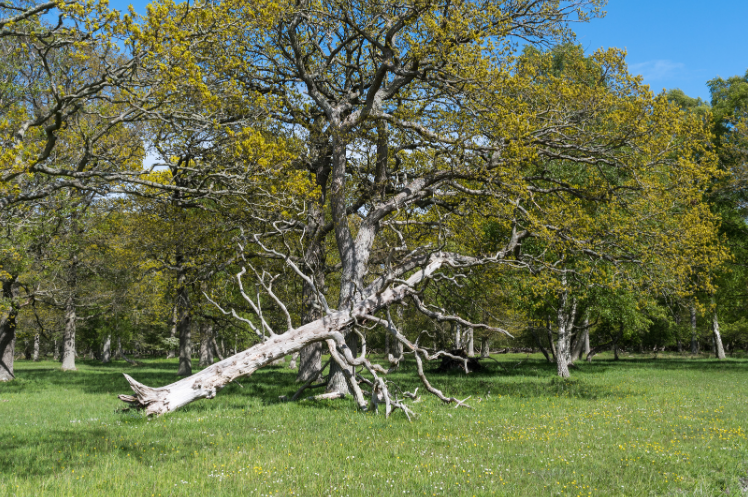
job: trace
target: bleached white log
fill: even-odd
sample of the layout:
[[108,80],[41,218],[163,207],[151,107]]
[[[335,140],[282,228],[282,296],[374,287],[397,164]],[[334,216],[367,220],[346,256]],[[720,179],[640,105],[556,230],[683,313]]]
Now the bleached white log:
[[456,263],[450,253],[432,253],[429,264],[415,273],[401,284],[369,296],[352,306],[351,310],[332,312],[327,316],[282,334],[274,335],[246,350],[225,359],[195,374],[163,387],[157,388],[149,387],[138,382],[130,376],[125,375],[135,395],[119,395],[120,399],[137,408],[145,409],[146,413],[158,415],[171,412],[196,400],[204,398],[208,399],[212,398],[229,383],[244,376],[250,375],[262,367],[281,357],[297,352],[310,343],[326,340],[333,340],[340,344],[342,337],[340,331],[354,323],[358,317],[369,316],[378,310],[402,299],[411,292],[416,285],[433,274],[446,264]]

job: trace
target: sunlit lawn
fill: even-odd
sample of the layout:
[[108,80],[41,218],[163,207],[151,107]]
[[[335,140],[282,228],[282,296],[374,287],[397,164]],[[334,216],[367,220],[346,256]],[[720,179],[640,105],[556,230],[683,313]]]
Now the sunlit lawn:
[[[472,410],[449,408],[426,396],[412,408],[421,415],[412,424],[398,411],[387,421],[382,414],[357,412],[352,401],[280,403],[277,397],[295,392],[295,371],[271,367],[226,388],[212,401],[203,400],[167,416],[149,420],[134,412],[122,412],[116,394],[129,392],[122,371],[149,385],[160,386],[175,380],[176,361],[147,360],[137,368],[120,361],[105,367],[93,361],[80,361],[78,373],[62,373],[57,362],[16,362],[18,381],[0,385],[0,495],[131,495],[135,496],[312,495],[739,495],[748,490],[748,360],[628,357],[616,363],[605,356],[572,372],[573,380],[564,383],[554,378],[554,367],[540,357],[498,355],[481,374],[430,374],[435,384],[452,395],[471,398]],[[392,378],[411,391],[417,384],[411,364]]]

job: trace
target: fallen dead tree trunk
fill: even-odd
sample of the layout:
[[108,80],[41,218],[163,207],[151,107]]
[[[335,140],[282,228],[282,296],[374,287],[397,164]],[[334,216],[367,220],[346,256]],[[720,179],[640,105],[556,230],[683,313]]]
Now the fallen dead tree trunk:
[[120,395],[119,398],[137,408],[144,408],[147,414],[162,414],[173,411],[196,400],[204,398],[213,398],[221,389],[234,380],[249,375],[278,358],[298,351],[307,344],[331,338],[331,333],[351,323],[352,318],[349,312],[342,312],[335,316],[314,322],[282,335],[277,335],[246,350],[212,365],[198,373],[161,388],[148,387],[125,375],[136,396]]
[[[225,359],[195,374],[163,387],[158,388],[148,387],[125,375],[135,395],[119,395],[120,399],[135,408],[142,409],[149,415],[158,415],[171,412],[196,400],[212,398],[230,382],[249,375],[281,357],[292,354],[314,342],[326,341],[333,360],[340,365],[346,375],[359,407],[366,408],[367,404],[353,374],[354,366],[363,366],[374,378],[376,394],[375,404],[387,403],[387,415],[393,406],[401,408],[408,415],[407,407],[389,395],[385,382],[376,373],[387,374],[386,370],[380,366],[371,364],[363,355],[355,359],[346,345],[341,331],[361,320],[381,324],[415,356],[418,367],[418,373],[427,390],[446,403],[465,404],[456,398],[446,397],[429,383],[423,371],[422,358],[429,360],[450,354],[441,352],[431,355],[425,350],[407,340],[395,327],[392,322],[373,316],[375,312],[414,293],[415,286],[430,277],[444,265],[457,262],[448,254],[438,253],[431,256],[429,264],[411,276],[400,285],[388,288],[378,293],[372,292],[349,310],[331,312],[323,318],[280,334],[270,333],[270,337],[248,349]],[[237,277],[244,274],[244,269]]]

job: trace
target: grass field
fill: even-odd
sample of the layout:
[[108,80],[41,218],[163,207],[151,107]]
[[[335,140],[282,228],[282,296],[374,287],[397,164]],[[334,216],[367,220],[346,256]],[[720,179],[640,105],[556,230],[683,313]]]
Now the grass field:
[[[748,495],[748,360],[626,357],[616,363],[605,356],[574,371],[571,382],[554,378],[554,367],[538,357],[502,355],[487,364],[487,371],[470,375],[431,373],[432,382],[450,394],[472,397],[473,410],[450,408],[429,397],[412,406],[421,416],[411,423],[398,411],[386,421],[383,414],[357,412],[352,401],[279,403],[277,397],[295,391],[294,371],[271,367],[223,390],[215,400],[203,400],[167,416],[150,420],[134,412],[124,412],[116,394],[129,392],[122,371],[153,387],[175,381],[176,361],[145,360],[142,366],[132,367],[123,362],[106,365],[80,360],[78,372],[63,373],[56,362],[16,362],[17,381],[0,385],[0,495],[128,496],[347,495]],[[411,364],[393,378],[410,389],[417,386]]]

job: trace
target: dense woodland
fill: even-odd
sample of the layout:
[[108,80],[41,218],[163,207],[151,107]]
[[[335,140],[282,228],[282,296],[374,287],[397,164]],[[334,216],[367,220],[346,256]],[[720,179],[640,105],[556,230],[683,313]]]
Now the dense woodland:
[[[352,394],[362,408],[372,402],[410,411],[383,379],[404,357],[415,362],[425,388],[445,402],[462,404],[429,384],[427,363],[474,367],[468,358],[507,349],[540,350],[563,378],[573,374],[573,365],[602,351],[728,355],[748,353],[746,170],[748,166],[748,75],[709,81],[711,102],[693,99],[676,89],[657,95],[627,70],[624,53],[613,49],[587,54],[574,42],[573,25],[601,15],[599,0],[421,1],[154,1],[144,15],[116,12],[97,0],[23,1],[0,3],[0,262],[0,381],[14,380],[14,361],[54,357],[64,370],[76,370],[76,357],[136,361],[143,356],[180,357],[175,375],[187,377],[166,390],[147,387],[128,377],[136,395],[120,398],[151,413],[165,413],[199,398],[211,398],[227,383],[289,356],[303,386],[325,381],[327,399]],[[332,364],[328,377],[319,378],[326,361]]]

